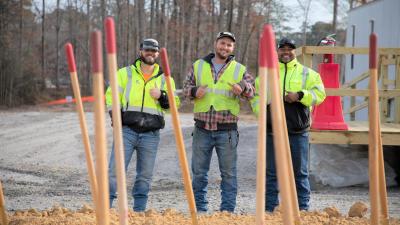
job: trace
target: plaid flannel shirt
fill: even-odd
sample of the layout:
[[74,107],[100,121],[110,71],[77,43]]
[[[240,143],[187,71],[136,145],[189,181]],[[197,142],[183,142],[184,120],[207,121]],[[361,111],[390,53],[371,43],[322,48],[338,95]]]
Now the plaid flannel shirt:
[[[218,124],[231,123],[229,124],[238,123],[238,117],[234,115],[228,110],[217,111],[211,106],[209,112],[202,112],[194,113],[194,119],[205,123],[204,129],[213,131],[218,130]],[[253,97],[255,92],[254,85],[254,77],[246,71],[241,81],[237,84],[241,86],[243,91],[239,98],[249,100]],[[191,100],[195,98],[192,94],[192,89],[194,88],[197,90],[196,82],[194,73],[194,69],[193,64],[186,78],[184,84],[183,91],[185,96]],[[217,75],[213,66],[211,66],[212,74],[215,80],[219,80],[219,79],[229,64],[235,57],[231,56],[223,67]],[[209,54],[211,55],[205,56],[210,58],[214,57],[214,54]]]

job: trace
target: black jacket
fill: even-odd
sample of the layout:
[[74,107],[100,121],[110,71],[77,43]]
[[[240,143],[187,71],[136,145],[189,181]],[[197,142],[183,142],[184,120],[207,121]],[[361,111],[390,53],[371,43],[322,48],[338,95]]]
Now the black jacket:
[[[289,103],[284,101],[284,107],[288,133],[302,133],[307,132],[310,128],[310,108],[306,106],[299,102]],[[267,107],[267,132],[272,134],[272,121],[270,109],[270,104]],[[286,82],[287,68],[285,63],[285,69],[284,80],[283,93],[287,92],[285,86]],[[300,99],[303,97],[303,92],[298,92]]]
[[[284,102],[284,106],[287,125],[288,133],[303,133],[308,131],[310,127],[310,109],[299,102],[290,103],[286,102]],[[267,131],[268,133],[272,133],[272,121],[270,109],[270,105],[268,105],[267,108]]]

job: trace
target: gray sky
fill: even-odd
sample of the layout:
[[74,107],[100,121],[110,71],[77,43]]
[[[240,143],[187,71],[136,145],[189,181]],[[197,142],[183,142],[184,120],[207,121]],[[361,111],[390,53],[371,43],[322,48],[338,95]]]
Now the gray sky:
[[[333,0],[312,0],[311,2],[308,19],[308,24],[311,25],[318,21],[321,21],[331,23],[333,18]],[[302,17],[303,12],[300,7],[297,0],[284,0],[283,3],[286,7],[290,8],[295,14],[293,19],[289,19],[290,22],[287,24],[291,27],[296,31],[301,31],[301,26],[303,22],[303,15]],[[339,0],[339,8],[338,6],[339,15],[338,22],[341,23],[346,22],[344,17],[347,13],[348,5],[347,1],[343,0]],[[309,0],[299,0],[302,2],[306,2]]]

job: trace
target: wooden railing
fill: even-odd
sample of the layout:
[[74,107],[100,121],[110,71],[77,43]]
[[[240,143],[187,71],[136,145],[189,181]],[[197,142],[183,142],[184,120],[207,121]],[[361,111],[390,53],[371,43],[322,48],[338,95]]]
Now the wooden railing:
[[[380,113],[382,122],[389,122],[400,123],[400,48],[378,48],[379,60],[379,65],[378,74],[380,82],[380,88],[379,92],[380,100]],[[350,120],[355,120],[355,112],[368,106],[369,89],[357,89],[357,84],[365,79],[369,78],[369,70],[361,74],[352,80],[342,85],[341,88],[335,89],[327,89],[326,91],[328,96],[350,96],[350,109],[344,113],[350,114]],[[324,54],[346,55],[367,55],[370,49],[366,48],[342,47],[319,46],[304,46],[296,49],[296,54],[300,62],[313,69],[313,56]],[[394,79],[389,79],[389,65],[395,65],[395,74]],[[393,100],[394,110],[393,120],[390,119],[389,105]],[[364,97],[364,101],[356,105],[356,97],[358,96]]]

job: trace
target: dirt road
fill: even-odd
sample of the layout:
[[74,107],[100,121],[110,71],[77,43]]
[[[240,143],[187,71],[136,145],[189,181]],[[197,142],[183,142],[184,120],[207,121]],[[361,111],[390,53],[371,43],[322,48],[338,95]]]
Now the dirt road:
[[[84,203],[90,202],[90,198],[83,147],[77,114],[73,112],[31,111],[0,111],[0,174],[4,189],[7,209],[11,211],[30,208],[43,209],[58,205],[73,209],[81,208]],[[148,207],[161,211],[171,207],[182,212],[188,212],[175,145],[170,117],[166,117],[166,127],[161,133],[161,140]],[[240,135],[238,167],[239,189],[236,213],[255,213],[256,131],[256,120],[246,119],[240,122]],[[356,201],[368,202],[368,188],[362,187],[355,187],[335,189],[326,187],[312,191],[311,209],[319,210],[329,206],[336,206],[342,213],[346,213],[351,205]],[[220,181],[216,158],[214,154],[210,173],[209,198],[211,211],[218,210],[220,201],[219,185]],[[181,119],[187,154],[190,164],[191,152],[191,134],[193,123],[191,114],[182,114]],[[388,189],[390,215],[399,218],[400,214],[400,191],[397,187]],[[129,203],[131,207],[131,190],[134,174],[135,162],[131,163],[127,176]],[[93,113],[87,113],[88,124],[90,139],[93,140]],[[110,122],[107,117],[108,146],[112,143]]]

